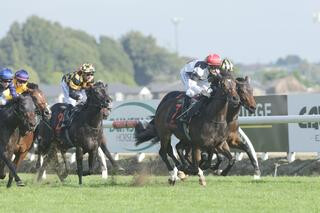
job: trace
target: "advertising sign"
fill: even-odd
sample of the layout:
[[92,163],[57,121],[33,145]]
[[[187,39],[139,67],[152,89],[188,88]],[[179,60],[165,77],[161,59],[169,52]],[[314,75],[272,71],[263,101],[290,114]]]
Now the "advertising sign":
[[[107,138],[108,144],[109,149],[113,152],[158,152],[159,150],[159,144],[154,145],[149,142],[144,143],[136,147],[135,145],[134,132],[134,128],[125,128],[121,129],[107,128],[104,130]],[[117,120],[150,120],[150,116],[154,116],[159,100],[149,100],[147,101],[129,101],[115,102],[112,110],[108,120],[112,121]]]
[[[289,124],[289,130],[290,152],[320,152],[320,137],[319,122],[306,122],[304,123],[297,123]],[[319,102],[320,98],[320,94],[310,94],[306,95],[288,95],[288,111],[289,115],[307,115],[320,114],[320,104]]]
[[[242,125],[240,126],[245,133],[249,138],[257,152],[286,152],[289,150],[288,145],[288,124],[269,124],[267,125]],[[259,96],[255,97],[257,105],[256,111],[254,114],[250,114],[243,106],[241,110],[240,116],[260,116],[283,115],[287,115],[287,95],[270,95],[268,96]]]

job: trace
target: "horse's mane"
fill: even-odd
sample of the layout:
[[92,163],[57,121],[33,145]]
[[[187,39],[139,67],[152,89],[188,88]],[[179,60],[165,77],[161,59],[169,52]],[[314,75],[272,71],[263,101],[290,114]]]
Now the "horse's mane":
[[28,83],[27,86],[27,88],[32,89],[39,89],[39,88],[38,84],[32,83]]
[[99,80],[93,84],[95,85],[93,86],[100,87],[104,87],[105,86],[103,82],[100,80]]

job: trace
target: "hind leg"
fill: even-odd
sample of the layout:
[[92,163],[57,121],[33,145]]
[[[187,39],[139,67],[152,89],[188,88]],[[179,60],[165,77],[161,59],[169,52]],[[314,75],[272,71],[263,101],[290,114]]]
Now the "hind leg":
[[253,146],[250,147],[248,143],[242,141],[240,137],[238,137],[236,145],[231,146],[234,148],[237,148],[246,152],[254,168],[254,179],[259,179],[261,175],[261,170],[260,172],[259,164],[257,159],[255,150],[254,150]]
[[178,169],[173,165],[171,163],[168,159],[168,155],[167,152],[169,144],[171,147],[171,135],[167,134],[169,135],[167,135],[160,137],[161,143],[161,147],[159,151],[159,154],[166,165],[168,170],[169,170],[169,184],[174,185],[177,180],[179,179],[177,175],[178,171]]
[[190,166],[190,164],[185,157],[184,153],[182,152],[188,152],[188,148],[185,142],[183,141],[178,141],[180,142],[176,145],[176,149],[182,164],[182,169],[185,173],[187,171],[189,166]]

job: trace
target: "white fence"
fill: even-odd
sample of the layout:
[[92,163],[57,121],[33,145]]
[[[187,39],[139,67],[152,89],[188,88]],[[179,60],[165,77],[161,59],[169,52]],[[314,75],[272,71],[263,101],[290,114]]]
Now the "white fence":
[[[257,125],[262,124],[264,125],[269,124],[287,124],[292,123],[315,122],[320,122],[320,115],[285,115],[281,116],[251,116],[239,117],[239,124],[242,125]],[[136,125],[138,121],[134,120],[128,120],[126,121],[104,121],[103,125],[105,129],[106,128],[132,128]],[[239,132],[244,140],[246,140],[249,145],[249,146],[254,147],[253,146],[250,140],[247,135],[243,132],[241,128],[240,127]],[[289,162],[293,162],[295,159],[295,152],[288,152],[288,158]],[[268,159],[268,153],[263,153],[263,158],[264,160]],[[141,158],[141,153],[139,153],[139,158]],[[237,159],[240,161],[241,157]]]

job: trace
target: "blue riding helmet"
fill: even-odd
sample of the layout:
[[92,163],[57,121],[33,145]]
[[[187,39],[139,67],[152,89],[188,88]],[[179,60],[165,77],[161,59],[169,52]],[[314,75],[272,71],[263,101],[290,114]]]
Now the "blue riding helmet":
[[0,79],[3,80],[12,80],[13,78],[13,73],[11,69],[7,68],[3,68],[0,72]]
[[22,69],[20,70],[18,70],[15,74],[15,78],[22,81],[28,81],[29,77],[29,75],[27,71]]

